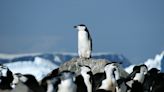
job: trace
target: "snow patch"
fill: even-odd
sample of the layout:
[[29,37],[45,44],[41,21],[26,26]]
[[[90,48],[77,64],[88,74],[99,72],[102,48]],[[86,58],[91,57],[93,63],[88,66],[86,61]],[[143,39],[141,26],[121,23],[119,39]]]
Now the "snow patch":
[[30,74],[34,75],[38,81],[39,80],[40,80],[50,72],[54,69],[58,67],[59,66],[57,66],[52,63],[51,62],[51,61],[38,57],[37,58],[36,56],[34,61],[21,61],[10,63],[9,63],[4,64],[14,73]]
[[131,65],[125,68],[125,70],[126,72],[130,74],[133,70],[133,67],[136,65]]
[[[162,61],[163,58],[164,60],[164,50],[161,54],[157,54],[154,59],[149,59],[143,63],[148,67],[148,71],[149,70],[153,68],[156,68],[160,70],[162,70],[164,67],[160,66],[163,65],[161,64],[164,63],[164,62],[163,63]],[[136,65],[130,65],[130,66],[125,68],[125,71],[129,73],[131,73],[133,71],[133,67]]]

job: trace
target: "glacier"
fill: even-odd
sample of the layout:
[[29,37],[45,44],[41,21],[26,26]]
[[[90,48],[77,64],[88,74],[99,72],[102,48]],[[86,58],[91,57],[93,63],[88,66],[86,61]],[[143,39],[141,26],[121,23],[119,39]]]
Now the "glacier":
[[[156,68],[162,72],[164,72],[164,51],[160,52],[162,53],[156,55],[155,58],[152,58],[148,59],[144,62],[141,64],[145,64],[148,68],[149,71],[151,68]],[[129,73],[131,73],[133,71],[133,67],[136,65],[132,64],[134,65],[131,65],[125,68],[125,71]]]
[[34,61],[20,61],[11,63],[7,63],[3,64],[5,65],[14,73],[29,74],[31,74],[35,76],[37,80],[40,80],[50,72],[54,69],[58,67],[58,66],[54,64],[48,60],[44,59],[45,58],[35,57]]

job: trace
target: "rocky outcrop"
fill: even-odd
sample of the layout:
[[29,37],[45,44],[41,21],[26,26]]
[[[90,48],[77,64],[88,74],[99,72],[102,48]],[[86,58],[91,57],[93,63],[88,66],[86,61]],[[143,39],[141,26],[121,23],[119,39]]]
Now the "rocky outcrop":
[[[86,65],[91,67],[93,74],[99,73],[100,72],[104,72],[104,67],[107,63],[111,62],[105,59],[96,59],[92,58],[90,59],[86,59],[74,58],[69,61],[63,64],[59,67],[59,70],[60,72],[66,70],[72,71],[76,73],[78,76],[80,72],[80,66],[78,65]],[[116,64],[119,68],[120,73],[121,77],[125,77],[129,74],[128,73],[124,71],[124,70],[120,64]]]

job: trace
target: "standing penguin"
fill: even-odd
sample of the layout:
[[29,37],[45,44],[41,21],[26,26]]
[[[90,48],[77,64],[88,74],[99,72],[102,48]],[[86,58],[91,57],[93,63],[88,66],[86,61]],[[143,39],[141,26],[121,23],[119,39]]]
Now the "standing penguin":
[[79,24],[81,25],[75,26],[73,27],[76,28],[78,31],[78,53],[80,58],[84,58],[88,59],[91,58],[92,46],[92,39],[89,32],[87,28],[84,24]]

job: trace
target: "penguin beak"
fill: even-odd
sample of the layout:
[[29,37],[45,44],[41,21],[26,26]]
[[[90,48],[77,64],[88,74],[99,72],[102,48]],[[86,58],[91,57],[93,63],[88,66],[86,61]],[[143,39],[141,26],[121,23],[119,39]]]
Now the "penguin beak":
[[80,67],[82,67],[82,65],[77,65]]
[[77,28],[77,26],[74,26],[74,28]]
[[133,71],[130,75],[129,73],[129,77],[134,77],[137,72],[135,71]]
[[129,74],[126,78],[126,81],[130,81],[133,77],[134,79],[134,77],[137,72],[138,71],[133,71],[133,72]]

